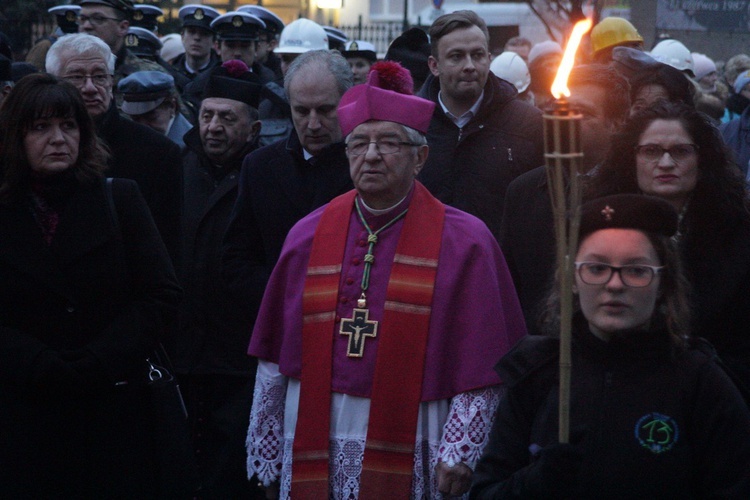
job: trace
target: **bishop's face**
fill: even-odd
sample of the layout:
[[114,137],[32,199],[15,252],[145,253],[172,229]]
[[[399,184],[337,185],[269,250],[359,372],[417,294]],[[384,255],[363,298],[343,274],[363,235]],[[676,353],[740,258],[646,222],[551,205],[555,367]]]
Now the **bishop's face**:
[[[413,145],[403,125],[392,122],[380,121],[369,121],[357,126],[347,138],[347,154],[350,165],[350,173],[355,187],[366,204],[371,208],[380,209],[391,207],[400,201],[409,191],[415,178],[427,159],[428,149],[427,145]],[[368,144],[361,154],[357,154],[364,144]]]

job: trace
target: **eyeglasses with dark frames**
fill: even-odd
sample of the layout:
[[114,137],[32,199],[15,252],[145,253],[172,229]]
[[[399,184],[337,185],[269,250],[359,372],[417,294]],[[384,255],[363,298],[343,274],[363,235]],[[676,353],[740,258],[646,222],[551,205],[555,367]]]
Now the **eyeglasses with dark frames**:
[[582,282],[591,285],[603,285],[609,282],[616,271],[619,275],[623,285],[633,288],[641,288],[650,285],[656,275],[660,275],[665,266],[654,266],[639,264],[616,266],[598,262],[575,262],[575,267]]
[[678,144],[666,149],[656,144],[648,144],[640,145],[635,147],[636,155],[644,160],[651,162],[659,161],[666,152],[677,164],[693,156],[698,151],[698,145],[687,143],[685,144]]
[[346,144],[346,148],[349,153],[354,156],[359,156],[367,153],[369,149],[370,144],[375,144],[375,148],[378,154],[394,154],[400,151],[401,146],[418,146],[415,143],[390,139],[382,139],[375,141],[361,141],[355,140]]

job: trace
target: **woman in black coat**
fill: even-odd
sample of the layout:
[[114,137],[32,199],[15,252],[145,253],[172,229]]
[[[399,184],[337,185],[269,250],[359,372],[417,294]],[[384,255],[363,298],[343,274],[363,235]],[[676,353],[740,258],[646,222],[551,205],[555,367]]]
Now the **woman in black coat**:
[[750,409],[709,348],[693,349],[696,343],[689,335],[689,312],[677,253],[669,239],[677,229],[677,213],[661,199],[628,193],[597,199],[582,207],[581,238],[575,257],[574,311],[570,389],[570,443],[558,443],[558,340],[560,309],[559,295],[551,297],[546,316],[549,336],[530,336],[522,340],[497,365],[507,391],[499,406],[487,447],[476,467],[471,494],[472,499],[528,498],[617,499],[745,499],[750,498]]
[[181,294],[168,256],[149,211],[134,181],[116,179],[111,187],[116,211],[111,210],[102,171],[106,168],[106,154],[96,138],[93,124],[75,87],[50,75],[36,74],[21,80],[0,107],[0,154],[4,173],[0,189],[0,427],[0,484],[4,493],[14,498],[153,498],[158,484],[149,398],[147,357],[151,355],[161,333],[174,314]]
[[631,117],[614,139],[605,161],[593,177],[589,188],[591,198],[616,193],[642,193],[659,197],[671,203],[680,215],[679,228],[676,236],[686,276],[691,286],[692,331],[711,342],[742,383],[750,389],[750,211],[746,184],[735,165],[718,132],[704,116],[689,106],[661,101]]

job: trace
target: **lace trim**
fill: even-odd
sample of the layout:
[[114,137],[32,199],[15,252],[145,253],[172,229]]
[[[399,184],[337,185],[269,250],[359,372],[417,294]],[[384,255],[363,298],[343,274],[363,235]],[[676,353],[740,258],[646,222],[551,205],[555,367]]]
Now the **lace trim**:
[[[365,443],[365,439],[340,438],[330,440],[329,487],[332,498],[338,500],[357,500],[359,493],[359,479],[361,474]],[[438,455],[438,444],[430,444],[426,441],[422,441],[415,448],[414,475],[411,498],[416,499],[439,499],[443,497],[437,492],[437,479],[434,473]],[[280,485],[280,499],[290,499],[291,483],[293,439],[286,439],[284,443],[284,459],[282,469],[282,481]],[[424,451],[427,451],[427,458],[428,476],[424,475]]]
[[259,373],[254,392],[249,428],[246,443],[248,453],[247,466],[249,479],[254,475],[266,486],[278,480],[281,474],[283,455],[282,451],[284,420],[284,414],[286,387],[286,377],[266,378]]
[[442,438],[439,450],[440,461],[444,462],[450,465],[463,462],[473,470],[486,445],[500,397],[500,390],[496,387],[482,389],[459,394],[452,399],[450,412],[443,428]]
[[[426,436],[419,437],[415,447],[414,466],[414,476],[411,499],[443,499],[437,491],[437,480],[435,470],[438,460],[449,463],[464,463],[473,469],[486,445],[500,394],[499,388],[487,388],[457,395],[452,399],[448,416],[442,428],[442,439],[433,441]],[[332,498],[346,500],[357,498],[359,491],[359,478],[361,474],[365,443],[364,438],[350,437],[337,437],[330,440],[329,484]],[[285,499],[290,497],[291,486],[293,437],[287,436],[283,441],[283,453],[259,447],[254,449],[267,451],[268,460],[254,460],[253,470],[260,471],[256,464],[260,463],[269,475],[263,476],[258,472],[260,480],[266,484],[266,477],[278,478],[279,470],[281,475],[280,498]],[[281,443],[277,438],[282,435],[282,427],[277,429],[267,426],[262,437],[274,437],[272,442],[278,451]],[[279,386],[270,387],[264,384],[261,397],[267,397],[268,393]],[[252,420],[269,413],[256,410],[254,402]],[[274,413],[276,421],[283,422],[283,415]],[[281,463],[274,461],[280,457]]]

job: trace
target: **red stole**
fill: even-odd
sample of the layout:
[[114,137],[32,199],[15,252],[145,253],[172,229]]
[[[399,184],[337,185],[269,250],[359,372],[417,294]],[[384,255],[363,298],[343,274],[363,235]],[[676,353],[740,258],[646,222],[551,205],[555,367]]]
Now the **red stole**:
[[[410,498],[413,470],[414,450],[433,291],[442,237],[445,207],[416,181],[415,192],[400,235],[386,293],[384,317],[378,329],[378,343],[367,436],[360,487],[360,498]],[[293,452],[292,498],[328,499],[328,469],[333,339],[337,332],[335,320],[341,269],[356,192],[352,191],[333,200],[325,210],[314,235],[303,295],[302,365],[300,380],[300,397]]]

